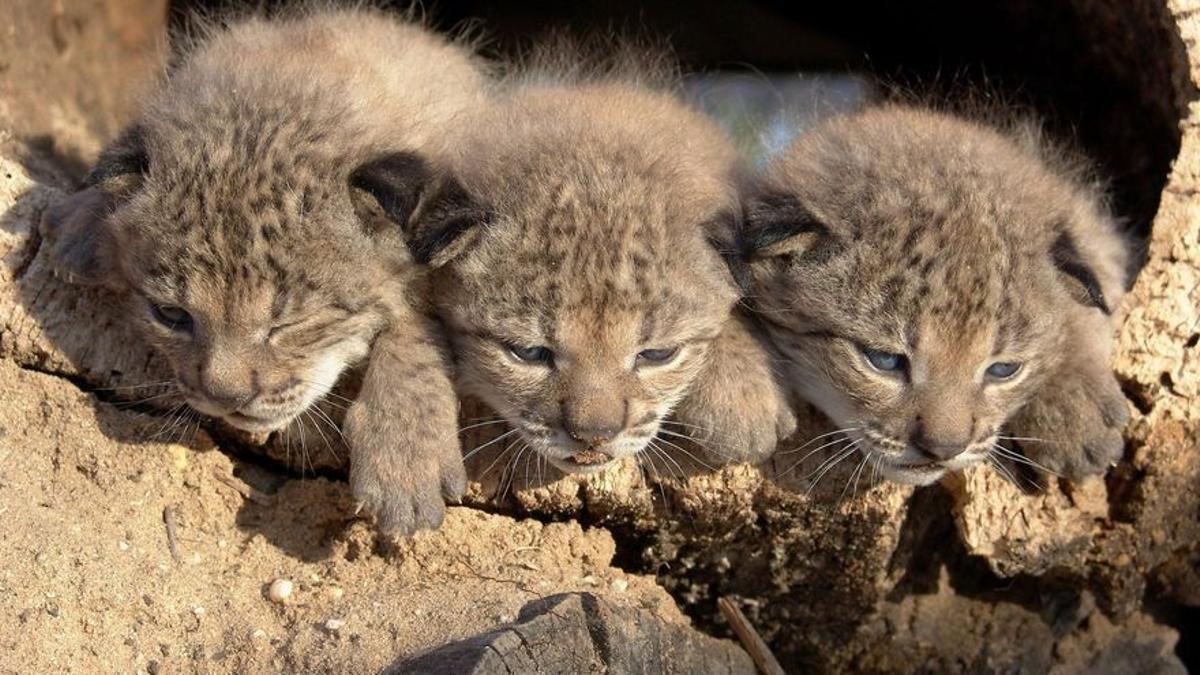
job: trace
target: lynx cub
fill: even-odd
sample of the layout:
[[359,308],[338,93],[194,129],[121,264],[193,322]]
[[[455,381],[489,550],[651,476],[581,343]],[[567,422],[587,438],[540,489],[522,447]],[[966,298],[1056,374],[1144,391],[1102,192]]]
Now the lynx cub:
[[81,283],[109,285],[127,298],[130,317],[172,366],[178,388],[194,409],[251,432],[283,429],[328,392],[345,369],[371,355],[361,393],[346,416],[354,494],[376,515],[383,530],[404,532],[441,523],[444,496],[457,498],[466,483],[456,436],[456,400],[435,326],[410,299],[422,281],[405,247],[402,231],[417,195],[398,179],[440,161],[444,140],[457,116],[478,103],[487,82],[469,51],[404,21],[369,11],[326,11],[273,19],[252,18],[215,31],[188,53],[138,119],[103,155],[82,190],[48,213],[43,232],[63,274]]
[[1074,478],[1103,471],[1123,454],[1122,429],[1128,417],[1125,399],[1109,367],[1112,310],[1123,294],[1128,252],[1098,189],[1076,168],[1050,152],[1029,126],[1002,131],[944,114],[897,106],[885,106],[831,120],[797,140],[774,161],[748,205],[745,238],[751,299],[771,339],[788,364],[792,386],[836,422],[847,440],[840,449],[876,459],[894,480],[925,485],[949,471],[1012,452],[1013,443],[1035,464]]
[[793,421],[768,355],[740,317],[730,317],[738,289],[711,239],[730,238],[738,211],[735,153],[715,125],[666,92],[619,77],[573,78],[528,75],[506,98],[474,118],[457,151],[456,171],[431,190],[414,220],[413,244],[419,258],[435,268],[433,297],[452,337],[460,389],[483,400],[519,431],[521,440],[563,472],[593,471],[644,449],[677,404],[686,433],[728,460],[761,459],[773,451],[778,435],[790,432]]

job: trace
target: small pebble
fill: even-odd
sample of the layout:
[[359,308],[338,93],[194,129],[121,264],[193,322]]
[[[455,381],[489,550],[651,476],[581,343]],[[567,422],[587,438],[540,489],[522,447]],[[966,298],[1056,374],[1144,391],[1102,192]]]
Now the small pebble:
[[206,612],[205,608],[202,606],[196,606],[192,609],[195,616],[200,617],[204,616]]
[[613,591],[620,593],[626,591],[628,587],[628,581],[619,578],[612,580],[610,585]]
[[287,579],[280,578],[273,581],[269,588],[268,594],[270,601],[281,604],[288,601],[294,590],[294,586],[293,582]]
[[341,599],[344,595],[344,590],[339,587],[331,587],[328,589],[328,593],[331,598],[335,600]]
[[130,547],[129,543],[125,541],[120,541],[118,545],[120,550],[123,551],[127,551]]
[[332,633],[335,633],[345,626],[345,621],[340,619],[330,619],[325,622],[324,626],[326,630]]
[[267,639],[267,635],[265,631],[261,629],[255,629],[251,634],[251,639],[262,640]]
[[587,575],[582,578],[581,582],[589,585],[594,586],[598,585],[598,579],[593,575]]

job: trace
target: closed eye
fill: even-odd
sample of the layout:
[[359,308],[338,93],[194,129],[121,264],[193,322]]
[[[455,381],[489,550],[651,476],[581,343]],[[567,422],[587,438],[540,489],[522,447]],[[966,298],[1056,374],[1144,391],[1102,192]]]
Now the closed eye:
[[271,327],[268,332],[268,337],[274,337],[280,333],[300,326],[306,322],[303,320],[294,321],[278,324]]
[[190,333],[194,326],[194,319],[188,311],[179,306],[151,303],[151,315],[161,324],[173,331],[184,333]]
[[649,349],[639,352],[636,357],[635,365],[663,365],[673,360],[680,350],[679,346],[672,346],[674,347]]

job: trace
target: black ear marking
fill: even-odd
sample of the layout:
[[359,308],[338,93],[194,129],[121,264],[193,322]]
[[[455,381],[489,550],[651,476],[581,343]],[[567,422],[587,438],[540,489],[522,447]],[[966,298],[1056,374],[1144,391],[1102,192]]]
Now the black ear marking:
[[789,253],[809,254],[819,252],[823,258],[832,253],[833,249],[821,243],[834,243],[827,227],[816,217],[793,195],[780,192],[765,192],[750,199],[746,208],[746,223],[741,234],[741,248],[743,256],[747,259],[771,257]]
[[749,281],[749,270],[742,253],[742,225],[740,213],[735,209],[721,211],[704,224],[703,230],[706,234],[706,240],[721,258],[729,275],[729,281],[739,293],[745,290]]
[[459,253],[475,238],[481,227],[491,222],[493,215],[490,209],[470,195],[464,186],[455,177],[446,177],[433,195],[422,205],[413,220],[413,225],[408,239],[410,249],[418,262],[425,265],[440,266]]
[[83,187],[100,187],[109,191],[121,191],[129,184],[117,184],[119,179],[136,176],[140,178],[148,171],[150,164],[142,127],[135,124],[125,129],[101,154],[95,166],[84,181]]
[[412,152],[400,152],[382,156],[364,163],[353,171],[350,177],[350,185],[371,195],[389,220],[407,230],[422,193],[432,177],[432,172],[424,159]]
[[1061,232],[1052,245],[1050,253],[1053,263],[1059,272],[1070,280],[1068,284],[1072,293],[1081,304],[1097,308],[1106,314],[1112,314],[1096,275],[1080,254],[1071,235],[1066,232]]

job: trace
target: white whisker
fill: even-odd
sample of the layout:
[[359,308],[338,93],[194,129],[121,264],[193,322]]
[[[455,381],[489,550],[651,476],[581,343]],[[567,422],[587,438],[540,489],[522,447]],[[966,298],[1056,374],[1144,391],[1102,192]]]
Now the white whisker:
[[810,495],[819,483],[831,470],[856,451],[859,441],[855,440],[849,446],[838,451],[839,453],[823,464],[824,468],[818,467],[817,470],[805,477],[806,480],[816,474],[805,493],[806,496]]
[[469,452],[463,457],[463,461],[465,462],[478,452],[516,433],[518,430],[514,428],[497,437],[478,446]]
[[1029,458],[997,444],[992,444],[990,452],[995,453],[1004,458],[1019,464],[1023,464],[1035,469],[1056,477],[1062,477],[1061,474]]
[[711,466],[710,466],[682,447],[664,438],[659,438],[658,440],[678,450],[708,470],[714,472],[718,470]]
[[801,451],[815,442],[824,438],[837,434],[844,434],[851,431],[860,431],[860,427],[854,426],[838,429],[817,436],[810,439],[802,445],[792,449],[780,451],[778,454],[792,454]]

